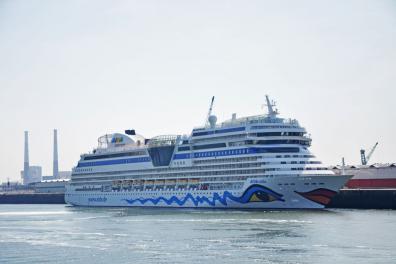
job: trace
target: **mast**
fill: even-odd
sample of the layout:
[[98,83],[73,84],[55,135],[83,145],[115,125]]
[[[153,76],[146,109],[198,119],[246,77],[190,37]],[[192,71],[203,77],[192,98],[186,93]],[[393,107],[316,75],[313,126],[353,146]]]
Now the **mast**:
[[266,105],[268,109],[268,116],[272,118],[276,117],[277,113],[278,114],[277,110],[272,107],[276,106],[275,102],[271,102],[267,94],[266,96]]
[[211,101],[209,109],[205,122],[205,127],[208,127],[209,123],[209,118],[212,112],[212,110],[214,102],[215,97],[213,96]]

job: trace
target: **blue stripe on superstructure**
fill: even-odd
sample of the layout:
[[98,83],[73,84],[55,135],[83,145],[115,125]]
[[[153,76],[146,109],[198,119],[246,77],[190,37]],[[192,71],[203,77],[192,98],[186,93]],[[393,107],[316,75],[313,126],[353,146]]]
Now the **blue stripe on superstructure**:
[[234,128],[231,128],[216,130],[215,131],[216,134],[223,133],[236,132],[241,131],[245,131],[245,127],[238,127]]
[[299,148],[297,147],[273,147],[271,148],[245,148],[229,150],[225,150],[211,151],[203,152],[189,153],[175,154],[173,160],[183,159],[197,158],[208,157],[231,156],[236,155],[240,155],[260,153],[274,153],[299,152]]
[[235,128],[230,128],[215,130],[207,131],[197,132],[193,132],[193,135],[191,136],[200,136],[216,134],[226,133],[242,131],[245,131],[246,128],[244,127],[237,127]]
[[151,161],[150,157],[140,157],[136,158],[121,159],[113,160],[105,160],[101,161],[89,162],[78,163],[77,167],[86,167],[97,166],[108,165],[125,164],[132,163],[149,162]]
[[[174,160],[197,158],[213,157],[230,156],[251,154],[264,153],[274,153],[299,152],[299,147],[278,147],[260,148],[254,147],[252,148],[244,148],[228,150],[221,150],[200,152],[190,153],[185,153],[175,154],[173,157]],[[136,158],[120,159],[112,160],[108,160],[89,162],[79,162],[77,167],[87,167],[108,165],[125,164],[132,163],[151,162],[151,157],[138,157]]]
[[214,134],[214,131],[206,131],[202,132],[197,132],[193,133],[192,137],[193,136],[201,136]]
[[173,159],[187,159],[191,157],[191,153],[185,153],[181,154],[175,154]]

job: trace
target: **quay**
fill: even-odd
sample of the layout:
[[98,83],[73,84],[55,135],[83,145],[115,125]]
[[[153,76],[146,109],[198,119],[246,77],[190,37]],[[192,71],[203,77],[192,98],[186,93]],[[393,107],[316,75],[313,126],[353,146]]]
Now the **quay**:
[[[396,209],[396,189],[341,189],[339,193],[335,196],[327,207],[328,208],[362,209]],[[26,193],[12,192],[0,193],[0,204],[65,204],[64,193]]]
[[10,193],[4,192],[6,193],[0,193],[0,204],[65,204],[64,195],[64,193],[32,193],[26,192],[22,193],[18,192],[8,192]]
[[333,198],[327,208],[339,208],[362,209],[396,209],[396,189],[341,189],[339,193],[335,196]]

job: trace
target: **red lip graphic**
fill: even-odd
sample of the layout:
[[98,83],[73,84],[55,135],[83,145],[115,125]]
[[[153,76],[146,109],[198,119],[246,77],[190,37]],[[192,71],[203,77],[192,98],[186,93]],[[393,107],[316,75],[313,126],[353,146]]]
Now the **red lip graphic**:
[[337,192],[327,189],[323,188],[319,188],[308,192],[300,192],[294,191],[298,194],[302,196],[307,199],[320,204],[325,205],[326,205],[331,201],[332,197],[337,194]]

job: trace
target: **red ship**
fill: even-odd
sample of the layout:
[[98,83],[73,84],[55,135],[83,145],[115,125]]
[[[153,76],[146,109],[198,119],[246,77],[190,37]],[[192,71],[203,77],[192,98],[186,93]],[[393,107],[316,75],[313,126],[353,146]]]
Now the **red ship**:
[[[375,164],[369,165],[347,166],[344,168],[345,174],[350,175],[354,175],[352,179],[351,179],[346,183],[345,187],[350,188],[396,188],[396,162],[391,164]],[[342,166],[336,166],[331,169],[337,174],[342,174]]]
[[378,145],[378,141],[371,149],[367,156],[365,154],[365,150],[363,149],[360,150],[361,161],[362,165],[350,166],[337,166],[330,168],[337,174],[341,174],[354,175],[352,179],[351,179],[346,183],[345,187],[350,188],[370,188],[374,189],[383,188],[396,188],[396,163],[392,163],[382,164],[378,163],[370,165],[367,164],[375,150]]

